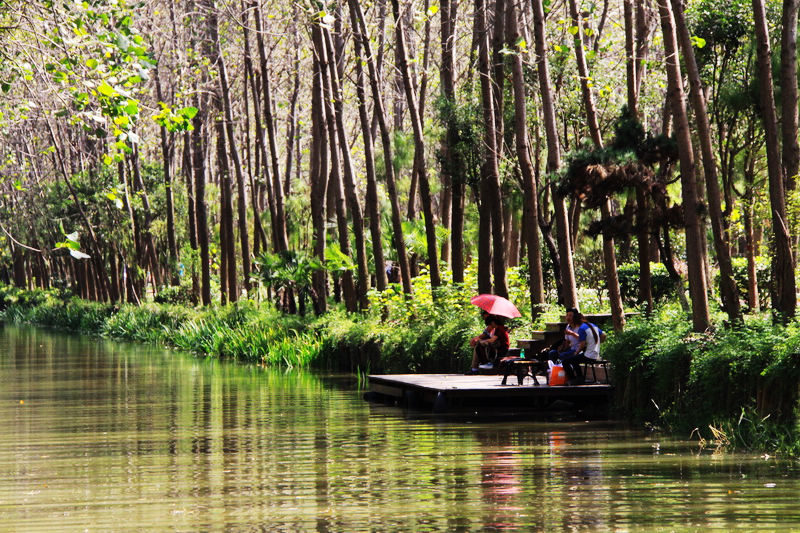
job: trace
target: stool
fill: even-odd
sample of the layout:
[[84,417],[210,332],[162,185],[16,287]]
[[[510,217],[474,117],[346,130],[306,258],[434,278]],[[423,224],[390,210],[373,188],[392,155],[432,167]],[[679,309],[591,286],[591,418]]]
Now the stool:
[[605,360],[598,359],[596,360],[588,360],[581,363],[584,365],[583,371],[584,373],[584,378],[588,378],[588,370],[590,366],[592,372],[593,378],[593,383],[598,383],[596,373],[596,367],[600,366],[604,369],[607,384],[611,384],[610,376],[608,370],[609,361]]

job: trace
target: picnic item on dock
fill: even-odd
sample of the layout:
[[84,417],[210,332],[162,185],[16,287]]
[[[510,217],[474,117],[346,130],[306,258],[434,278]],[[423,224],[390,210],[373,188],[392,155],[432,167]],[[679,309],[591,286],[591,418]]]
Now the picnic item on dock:
[[566,374],[562,365],[558,364],[551,364],[550,369],[549,382],[547,383],[551,386],[555,386],[566,385],[567,381]]

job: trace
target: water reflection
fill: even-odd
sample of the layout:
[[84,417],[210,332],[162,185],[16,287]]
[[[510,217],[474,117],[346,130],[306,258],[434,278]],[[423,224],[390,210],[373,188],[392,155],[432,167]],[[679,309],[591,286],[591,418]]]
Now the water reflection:
[[202,359],[151,347],[92,340],[23,328],[7,327],[0,332],[0,523],[2,531],[87,530],[289,530],[293,531],[430,530],[692,529],[701,527],[774,529],[800,526],[800,511],[796,503],[800,474],[794,463],[735,455],[700,453],[692,446],[608,424],[511,422],[492,423],[440,420],[364,403],[351,379],[266,369]]

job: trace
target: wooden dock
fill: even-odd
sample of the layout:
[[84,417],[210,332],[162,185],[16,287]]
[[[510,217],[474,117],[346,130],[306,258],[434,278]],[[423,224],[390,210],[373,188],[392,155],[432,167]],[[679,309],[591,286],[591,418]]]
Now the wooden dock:
[[[419,374],[393,374],[389,375],[370,375],[368,399],[421,410],[431,410],[436,413],[451,412],[473,412],[481,414],[501,413],[508,414],[530,412],[546,412],[555,406],[562,409],[584,410],[588,408],[605,412],[613,387],[605,383],[574,386],[547,386],[543,376],[538,377],[540,385],[533,385],[532,378],[527,377],[523,385],[501,385],[502,375]],[[513,377],[509,381],[517,382]]]

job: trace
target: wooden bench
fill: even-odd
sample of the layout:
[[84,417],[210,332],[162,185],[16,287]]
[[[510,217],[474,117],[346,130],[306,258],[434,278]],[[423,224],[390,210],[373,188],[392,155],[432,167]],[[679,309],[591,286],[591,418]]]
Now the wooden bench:
[[[506,385],[508,377],[513,374],[517,376],[518,385],[523,385],[524,378],[527,376],[532,376],[535,386],[539,386],[537,374],[537,370],[541,367],[542,363],[537,359],[524,359],[520,358],[506,361],[500,363],[500,370],[504,376],[500,385]],[[545,378],[546,385],[550,382],[546,373]]]

